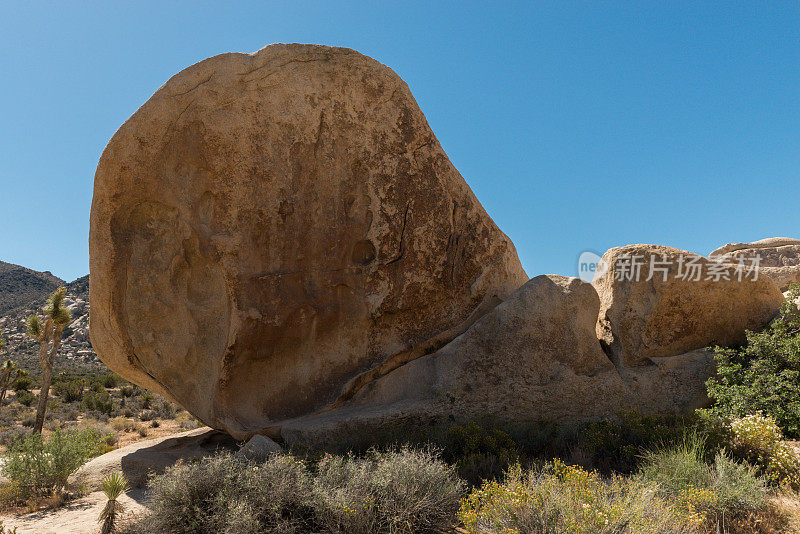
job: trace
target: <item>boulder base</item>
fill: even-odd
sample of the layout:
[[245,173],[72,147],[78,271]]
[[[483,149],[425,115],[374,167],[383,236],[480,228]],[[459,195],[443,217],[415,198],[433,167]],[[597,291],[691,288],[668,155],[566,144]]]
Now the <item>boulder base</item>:
[[318,444],[345,442],[357,433],[402,424],[414,428],[472,420],[509,423],[529,423],[533,421],[575,422],[613,416],[622,410],[635,410],[644,414],[682,414],[708,404],[704,383],[714,372],[714,356],[703,350],[667,358],[652,358],[649,363],[620,374],[603,351],[594,332],[600,305],[599,298],[591,285],[579,279],[553,275],[544,275],[533,278],[459,337],[434,353],[415,360],[370,383],[357,393],[350,402],[322,414],[287,422],[272,432],[286,442]]

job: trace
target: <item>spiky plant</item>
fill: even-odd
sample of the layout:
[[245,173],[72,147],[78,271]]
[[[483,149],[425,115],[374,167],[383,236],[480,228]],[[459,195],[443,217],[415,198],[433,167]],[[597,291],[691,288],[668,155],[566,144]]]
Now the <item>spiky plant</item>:
[[71,313],[64,305],[66,287],[61,287],[48,297],[47,303],[43,308],[44,320],[34,313],[28,318],[27,331],[28,335],[39,342],[39,358],[42,369],[42,384],[38,401],[35,425],[33,429],[33,433],[41,433],[43,427],[50,387],[52,380],[52,372],[54,361],[60,347],[63,330],[71,319]]
[[114,473],[103,478],[102,485],[102,489],[108,500],[98,519],[102,523],[101,530],[101,534],[110,534],[115,532],[117,516],[125,510],[124,505],[117,500],[130,489],[129,488],[127,479],[123,473]]

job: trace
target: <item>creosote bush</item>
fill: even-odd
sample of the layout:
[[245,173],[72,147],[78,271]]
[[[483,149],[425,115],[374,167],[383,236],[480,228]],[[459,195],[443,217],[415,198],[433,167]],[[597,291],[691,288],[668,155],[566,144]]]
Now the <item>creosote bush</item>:
[[202,460],[198,463],[177,465],[150,481],[151,512],[125,528],[123,532],[167,532],[175,534],[216,532],[241,533],[281,533],[416,534],[435,533],[452,526],[464,486],[453,469],[442,462],[431,451],[404,449],[393,452],[370,452],[365,458],[324,456],[316,466],[286,454],[273,454],[264,463],[252,463],[232,455],[224,454]]

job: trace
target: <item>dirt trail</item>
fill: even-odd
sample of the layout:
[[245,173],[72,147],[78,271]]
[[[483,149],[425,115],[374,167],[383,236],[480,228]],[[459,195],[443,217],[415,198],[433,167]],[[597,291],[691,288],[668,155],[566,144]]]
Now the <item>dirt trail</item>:
[[[57,509],[51,510],[43,510],[28,514],[12,517],[0,517],[4,527],[9,528],[17,527],[17,534],[95,534],[99,532],[100,526],[97,519],[106,501],[105,495],[98,491],[76,500],[72,501]],[[123,516],[144,511],[142,490],[134,490],[119,500],[126,506],[126,511]]]

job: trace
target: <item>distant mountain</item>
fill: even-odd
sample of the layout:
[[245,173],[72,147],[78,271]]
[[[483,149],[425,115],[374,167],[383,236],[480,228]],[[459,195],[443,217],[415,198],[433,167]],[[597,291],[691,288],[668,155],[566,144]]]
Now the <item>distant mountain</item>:
[[42,272],[35,271],[21,266],[0,261],[0,315],[4,315],[11,311],[28,305],[32,302],[46,297],[57,288],[65,284],[65,282],[48,271]]
[[[63,332],[62,343],[56,362],[56,370],[63,370],[89,366],[94,367],[102,365],[91,346],[88,325],[90,307],[88,302],[89,276],[87,275],[68,284],[49,273],[41,273],[13,265],[2,263],[3,267],[10,265],[11,269],[0,271],[0,302],[13,299],[18,304],[7,310],[0,312],[0,335],[6,340],[8,347],[8,355],[34,374],[38,373],[38,361],[35,353],[37,344],[26,335],[26,324],[28,316],[32,313],[40,313],[48,295],[58,287],[65,286],[67,291],[64,303],[71,313],[72,319]],[[3,285],[4,275],[10,272],[14,275],[8,278],[18,283]],[[34,297],[20,303],[24,294]]]

